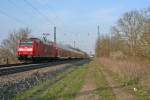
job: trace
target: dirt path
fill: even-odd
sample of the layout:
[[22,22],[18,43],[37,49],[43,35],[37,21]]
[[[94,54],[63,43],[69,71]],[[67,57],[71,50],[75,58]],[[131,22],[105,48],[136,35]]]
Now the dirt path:
[[117,100],[136,100],[134,96],[133,95],[128,93],[123,87],[124,86],[120,86],[115,80],[114,81],[110,74],[103,69],[102,67],[101,69],[104,75],[106,80],[108,81],[109,87],[111,87],[113,92],[115,95]]
[[99,100],[99,96],[95,93],[96,87],[96,83],[94,81],[93,76],[92,76],[94,71],[93,71],[92,67],[89,67],[87,73],[86,71],[86,75],[84,79],[85,79],[84,82],[83,87],[82,85],[81,89],[79,93],[77,93],[77,95],[75,99],[76,100]]

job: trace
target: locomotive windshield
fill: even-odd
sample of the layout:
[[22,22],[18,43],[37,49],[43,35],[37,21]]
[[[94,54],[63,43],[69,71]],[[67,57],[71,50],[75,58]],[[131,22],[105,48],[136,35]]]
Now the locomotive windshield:
[[24,42],[20,42],[20,46],[28,46],[32,45],[33,42],[31,41],[22,41]]

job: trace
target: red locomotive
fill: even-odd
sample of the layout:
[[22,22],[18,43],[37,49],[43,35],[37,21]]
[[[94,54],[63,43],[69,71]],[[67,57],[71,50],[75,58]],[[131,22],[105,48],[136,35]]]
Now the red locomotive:
[[58,59],[63,58],[63,59],[70,58],[84,58],[86,54],[85,52],[84,54],[84,52],[77,49],[73,48],[69,46],[65,46],[57,44],[53,42],[46,42],[39,40],[41,39],[35,38],[32,38],[24,40],[19,40],[18,46],[17,47],[17,51],[18,59],[23,61],[32,60],[46,60],[60,58]]

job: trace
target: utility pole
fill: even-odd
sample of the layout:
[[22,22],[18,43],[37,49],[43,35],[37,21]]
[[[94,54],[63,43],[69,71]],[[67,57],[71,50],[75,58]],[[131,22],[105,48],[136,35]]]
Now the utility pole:
[[98,29],[100,29],[98,24],[97,30],[98,38],[100,37],[100,30]]
[[76,42],[74,40],[74,49],[75,47]]
[[54,26],[54,42],[56,45],[56,26]]

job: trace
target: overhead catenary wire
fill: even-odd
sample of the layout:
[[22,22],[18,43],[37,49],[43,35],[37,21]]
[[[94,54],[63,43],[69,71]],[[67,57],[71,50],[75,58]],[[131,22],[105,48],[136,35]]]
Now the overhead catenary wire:
[[[55,23],[52,22],[45,14],[40,11],[34,6],[32,6],[34,5],[27,0],[24,0],[25,3],[33,9],[41,16],[45,19],[46,22],[50,22],[55,26],[56,26]],[[58,25],[57,28],[59,30],[63,31],[65,30],[60,27]],[[55,17],[56,15],[58,19],[58,17],[55,12]],[[52,8],[51,7],[51,9],[52,9]]]
[[[13,5],[16,9],[20,9],[20,8],[18,8],[19,6],[13,0],[7,0],[10,4]],[[28,13],[28,15],[31,14],[27,11],[23,9],[21,9],[22,13]],[[20,6],[21,7],[21,6]]]
[[1,14],[8,17],[9,18],[17,22],[25,25],[25,26],[29,26],[21,20],[16,17],[13,16],[8,14],[2,10],[0,8],[0,14]]
[[[32,5],[28,0],[24,0],[25,3],[33,9],[34,9],[41,17],[42,15],[46,22],[49,22],[53,24],[53,26],[56,26],[56,24],[49,19],[45,14],[40,11],[34,6],[33,7],[33,3]],[[63,29],[58,26],[57,25],[57,30],[63,31]]]
[[[50,22],[55,26],[56,26],[55,23],[52,22],[45,14],[40,11],[34,6],[33,7],[33,3],[32,5],[28,0],[24,0],[25,3],[33,9],[41,16],[45,19],[46,22]],[[57,29],[63,31],[63,29],[58,26],[57,25]]]
[[[49,22],[55,26],[56,26],[55,23],[50,20],[45,14],[40,11],[31,3],[27,0],[23,0],[26,4],[36,11],[38,14],[44,18],[46,22]],[[57,26],[57,29],[63,31],[65,30],[61,28],[62,27]],[[55,14],[56,16],[56,13]],[[58,19],[58,16],[57,17]]]
[[[53,24],[55,26],[56,26],[55,23],[54,23],[42,12],[38,9],[28,0],[22,0],[35,11],[36,11],[36,13],[43,17],[46,22],[49,23],[49,22]],[[18,7],[19,6],[12,1],[14,0],[8,0],[8,2],[15,6],[17,9]],[[58,26],[57,25],[57,29],[62,31],[66,31],[64,29]],[[19,19],[15,18],[12,18],[19,21],[17,22],[24,23],[24,22]],[[57,18],[60,18],[55,14],[57,13],[54,13]],[[66,33],[64,33],[64,36],[66,36]],[[66,32],[69,33],[74,33],[72,32]],[[25,12],[27,11],[22,11]],[[51,7],[51,9],[52,9],[52,8]],[[54,12],[54,11],[53,10],[53,12]],[[7,13],[7,15],[8,15],[8,14]]]
[[[26,23],[21,19],[19,18],[21,17],[16,17],[10,14],[4,10],[2,9],[0,9],[0,14],[1,14],[8,17],[10,19],[24,25],[27,27],[30,26]],[[10,3],[17,8],[18,8],[18,5],[13,2],[12,0],[8,0],[9,4]],[[36,9],[36,13],[37,11],[39,14],[43,14],[41,15],[44,16],[44,14],[40,13],[40,11],[38,11],[39,10],[35,8],[34,6],[31,7],[35,10]],[[51,21],[47,18],[46,17],[46,16],[43,18],[46,18],[46,22],[47,21]],[[61,30],[62,30],[62,29],[57,26],[58,29]],[[23,0],[25,1],[27,0]],[[23,12],[25,12],[24,10]],[[55,25],[54,24],[54,26],[55,26]]]
[[[12,0],[7,0],[8,2],[16,8],[18,9],[19,6]],[[29,16],[31,14],[27,11],[23,9],[20,10],[24,13],[28,13]],[[40,31],[37,27],[36,30],[40,32]],[[32,25],[30,22],[29,25]],[[20,8],[19,7],[19,9],[20,9]]]
[[[50,23],[54,25],[52,26],[56,26],[55,23],[52,22],[45,14],[40,11],[31,3],[27,0],[23,0],[26,4],[36,11],[39,15],[43,17],[47,23],[51,22]],[[58,29],[58,26],[57,27]],[[59,27],[59,29],[60,29],[60,28]]]
[[[47,8],[50,8],[53,13],[55,17],[55,19],[59,19],[59,24],[60,22],[63,26],[64,22],[60,21],[61,19],[60,18],[51,6],[47,6]],[[58,27],[60,30],[64,30],[62,28]]]
[[33,6],[32,2],[31,4],[28,0],[23,0],[26,4],[36,11],[38,14],[44,18],[46,22],[49,22],[55,25],[47,16],[40,11],[34,6]]
[[[31,7],[33,8],[31,9],[34,9],[39,15],[44,17],[46,21],[52,22],[54,25],[55,27],[56,25],[50,20],[48,20],[50,19],[41,12],[34,6],[27,0],[24,0],[25,3]],[[11,0],[6,0],[13,5],[17,8],[18,8],[16,4]],[[63,29],[58,26],[57,25],[57,29],[64,31],[64,29]],[[59,18],[54,11],[53,9],[53,13],[54,12],[56,17]],[[52,9],[51,6],[50,8]],[[25,12],[27,11],[22,11]],[[20,19],[20,21],[21,21],[21,20]],[[70,33],[70,32],[69,31],[69,33]]]

